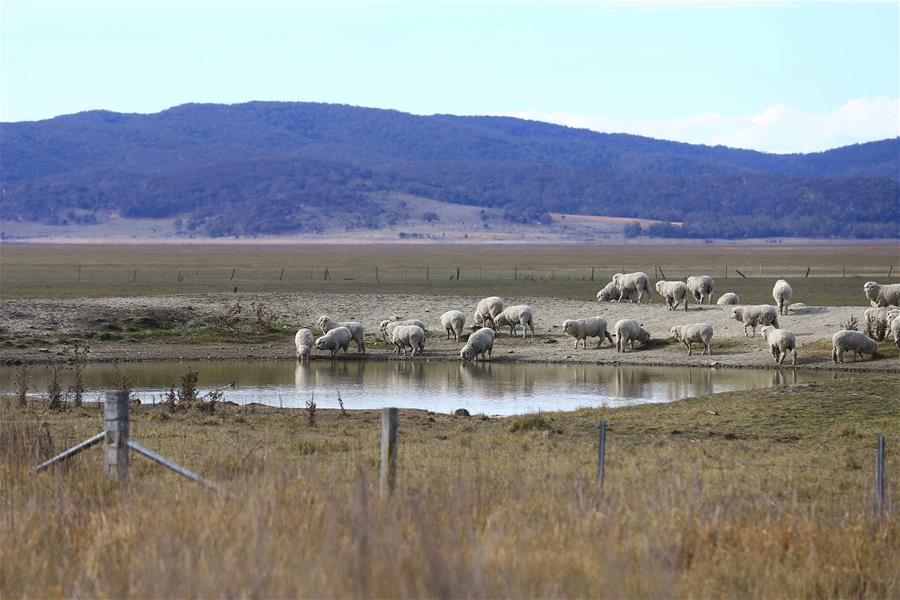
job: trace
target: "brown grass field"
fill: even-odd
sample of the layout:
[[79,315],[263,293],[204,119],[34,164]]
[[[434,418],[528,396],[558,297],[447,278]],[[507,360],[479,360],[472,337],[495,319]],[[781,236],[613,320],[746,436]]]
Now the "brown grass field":
[[718,289],[769,296],[773,280],[782,277],[803,281],[807,293],[801,301],[811,305],[859,305],[862,285],[866,280],[900,281],[900,251],[897,244],[773,245],[758,246],[730,245],[611,246],[492,244],[408,244],[305,244],[175,245],[171,244],[81,245],[7,244],[0,246],[0,297],[49,297],[124,296],[209,292],[320,291],[362,293],[481,294],[488,285],[499,295],[538,295],[571,298],[592,298],[614,272],[643,270],[655,278],[681,279],[690,274],[709,274],[718,280]]
[[[132,410],[132,437],[220,483],[229,494],[216,494],[132,455],[132,477],[125,487],[107,481],[101,470],[99,449],[91,449],[65,466],[36,476],[30,469],[51,452],[35,420],[45,420],[56,451],[102,429],[97,406],[50,413],[40,402],[21,410],[4,398],[0,418],[0,597],[608,597],[897,598],[900,594],[900,529],[895,510],[900,469],[900,384],[895,377],[875,376],[864,390],[853,380],[709,396],[669,404],[492,419],[401,411],[398,488],[389,500],[377,494],[379,415],[371,411],[318,411],[318,428],[309,428],[305,412],[220,405],[213,415],[146,406]],[[876,433],[888,438],[888,515],[879,522],[872,513]],[[606,487],[601,493],[596,482],[596,424],[602,418],[609,420]]]
[[[96,405],[52,411],[40,400],[19,409],[11,397],[0,397],[0,597],[583,597],[900,598],[900,526],[896,511],[900,463],[900,380],[893,374],[867,377],[706,396],[667,404],[493,418],[401,411],[398,487],[390,499],[378,494],[380,415],[373,411],[317,411],[317,427],[310,427],[306,411],[220,404],[213,414],[140,405],[132,409],[132,438],[219,483],[226,493],[211,492],[135,455],[127,486],[106,481],[97,447],[42,475],[32,471],[39,461],[103,429]],[[353,294],[482,294],[590,299],[614,271],[639,270],[672,278],[705,271],[717,278],[717,290],[768,298],[775,277],[798,280],[804,304],[862,306],[862,282],[897,280],[897,245],[594,247],[585,246],[248,244],[239,246],[173,245],[0,245],[0,294],[5,298],[160,295],[239,291]],[[887,514],[879,519],[873,513],[875,441],[878,434],[887,437]],[[609,421],[606,486],[596,484],[597,422]]]

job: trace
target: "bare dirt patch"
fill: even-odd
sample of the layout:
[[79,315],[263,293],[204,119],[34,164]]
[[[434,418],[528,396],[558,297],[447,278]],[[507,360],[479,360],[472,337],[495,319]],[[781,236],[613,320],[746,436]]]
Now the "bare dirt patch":
[[[266,294],[207,294],[120,298],[89,298],[44,300],[6,299],[0,319],[0,362],[53,360],[60,357],[65,344],[79,338],[91,344],[91,360],[114,361],[165,359],[289,359],[293,357],[293,333],[298,326],[313,328],[319,315],[327,314],[342,320],[358,320],[366,327],[369,350],[364,359],[396,359],[377,335],[379,322],[384,318],[403,317],[422,319],[429,327],[428,349],[419,360],[457,360],[462,343],[447,340],[438,320],[447,309],[460,309],[470,318],[479,297],[459,295],[428,296],[393,294],[270,293]],[[743,325],[731,319],[730,307],[691,305],[689,311],[668,312],[658,301],[652,304],[602,303],[558,298],[526,296],[506,299],[510,303],[531,305],[535,311],[536,338],[509,337],[508,330],[499,332],[494,351],[494,361],[543,362],[567,362],[619,364],[773,368],[773,358],[759,337],[745,337]],[[861,318],[865,307],[804,307],[779,318],[782,327],[796,333],[799,343],[799,368],[833,368],[830,358],[830,338],[851,315]],[[586,349],[573,349],[573,340],[561,332],[564,319],[602,315],[611,325],[621,318],[637,318],[654,336],[649,345],[624,353],[616,353],[607,342],[598,350],[595,339]],[[707,322],[714,327],[713,356],[688,355],[682,346],[671,341],[670,327],[695,322]],[[882,344],[882,356],[876,360],[850,361],[840,368],[882,371],[900,371],[893,339]],[[215,325],[238,302],[244,307],[242,326],[223,331]],[[271,315],[274,326],[254,329],[255,313],[248,308],[261,303]],[[363,360],[354,350],[338,360]]]

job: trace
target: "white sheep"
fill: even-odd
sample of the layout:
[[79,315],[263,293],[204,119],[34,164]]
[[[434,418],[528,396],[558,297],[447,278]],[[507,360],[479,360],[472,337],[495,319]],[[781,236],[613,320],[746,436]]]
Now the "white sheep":
[[649,341],[651,337],[649,332],[637,321],[632,319],[622,319],[616,323],[614,329],[616,337],[616,348],[617,352],[624,352],[626,344],[630,344],[632,351],[634,350],[634,340],[638,341],[646,345]]
[[575,338],[575,343],[574,348],[577,348],[580,339],[584,348],[586,348],[586,339],[589,337],[598,337],[598,349],[602,345],[604,338],[608,339],[611,345],[615,345],[611,335],[608,331],[608,325],[606,319],[598,316],[584,319],[568,319],[563,322],[563,329],[566,334]]
[[455,341],[459,342],[459,337],[464,331],[466,319],[464,313],[458,310],[450,310],[441,315],[441,325],[445,328],[447,335],[447,339],[449,339],[451,334],[454,334]]
[[498,329],[506,326],[510,326],[510,336],[515,335],[519,325],[523,326],[523,339],[525,339],[528,330],[530,329],[533,339],[535,335],[533,319],[533,311],[531,307],[527,305],[514,305],[505,309],[491,320],[487,320],[486,324],[494,329]]
[[886,334],[890,329],[890,324],[895,317],[900,313],[900,307],[894,306],[886,306],[888,307],[870,308],[865,311],[865,319],[866,323],[865,334],[879,342],[883,340]]
[[483,327],[469,335],[467,342],[461,350],[460,355],[461,360],[466,361],[470,360],[475,361],[479,355],[485,361],[485,353],[490,359],[492,356],[492,350],[496,335],[493,329],[487,327]]
[[705,297],[708,304],[711,304],[715,283],[712,277],[705,275],[700,276],[692,276],[687,278],[686,284],[692,295],[698,304],[702,304]]
[[677,310],[679,303],[683,303],[684,309],[686,312],[688,302],[689,292],[688,287],[684,282],[678,281],[667,281],[661,280],[656,282],[655,286],[657,293],[665,299],[668,310]]
[[843,363],[843,354],[847,351],[853,351],[854,360],[861,360],[863,352],[870,354],[874,357],[878,352],[877,342],[867,336],[862,332],[850,330],[843,330],[834,334],[832,338],[832,359],[834,363]]
[[864,291],[866,296],[870,301],[874,307],[885,307],[893,305],[897,306],[900,305],[900,284],[892,284],[882,285],[871,281],[864,284]]
[[792,286],[785,280],[779,279],[774,285],[772,294],[778,308],[779,315],[787,315],[792,299]]
[[796,336],[791,332],[768,325],[761,328],[761,335],[770,349],[777,364],[781,366],[789,350],[792,354],[792,365],[796,365],[797,355],[797,351]]
[[890,324],[890,328],[895,341],[895,344],[899,350],[900,348],[900,315],[899,315],[893,319]]
[[391,336],[391,340],[395,347],[395,353],[400,354],[402,349],[403,356],[406,356],[406,348],[409,347],[411,351],[411,356],[415,356],[416,352],[423,352],[425,348],[425,333],[423,329],[416,325],[398,325],[392,329]]
[[619,300],[621,293],[619,289],[614,282],[609,282],[604,288],[597,292],[597,301],[615,301]]
[[695,341],[705,345],[705,349],[701,354],[701,356],[705,354],[711,355],[711,340],[713,336],[713,327],[707,323],[695,323],[681,326],[674,326],[670,329],[674,339],[683,343],[688,350],[688,354],[692,356],[692,346]]
[[505,308],[504,301],[500,298],[495,296],[482,299],[477,305],[474,315],[473,320],[475,326],[480,327],[484,326],[487,321],[491,320],[502,312]]
[[342,350],[346,355],[352,336],[351,330],[343,326],[339,326],[330,329],[322,336],[316,340],[315,345],[318,350],[330,350],[333,359],[336,355],[338,350]]
[[408,319],[406,320],[382,320],[380,323],[380,328],[384,342],[389,342],[392,337],[392,331],[394,327],[401,325],[416,325],[423,329],[423,331],[427,332],[427,328],[422,321],[414,319]]
[[314,336],[310,329],[302,328],[295,335],[295,346],[297,359],[301,361],[308,361],[311,350],[314,344]]
[[618,288],[620,292],[620,297],[617,302],[625,300],[641,303],[644,292],[648,295],[649,302],[652,302],[652,290],[649,283],[649,278],[644,272],[635,272],[633,273],[623,274],[619,273],[615,274],[612,281]]
[[730,292],[725,292],[717,301],[717,305],[739,305],[740,303],[739,297],[736,293]]
[[361,323],[357,322],[338,322],[326,315],[321,315],[317,321],[318,327],[322,330],[323,334],[327,334],[332,329],[339,327],[345,327],[351,332],[352,340],[357,344],[357,353],[365,353],[364,329]]
[[747,327],[752,327],[752,336],[755,336],[757,326],[772,325],[777,328],[779,327],[776,307],[769,305],[749,305],[745,306],[737,306],[732,308],[732,318],[737,321],[744,323],[744,333],[747,334]]

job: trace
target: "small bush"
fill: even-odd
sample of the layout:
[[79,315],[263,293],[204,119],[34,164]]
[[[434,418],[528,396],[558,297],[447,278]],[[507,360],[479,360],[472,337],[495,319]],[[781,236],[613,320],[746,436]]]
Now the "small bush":
[[858,326],[859,324],[857,318],[852,315],[845,321],[841,322],[841,328],[845,330],[858,331]]
[[306,405],[307,423],[308,427],[313,428],[317,427],[316,405],[313,394],[310,399],[311,400],[306,401]]
[[28,369],[26,365],[21,365],[17,370],[15,375],[16,397],[16,405],[20,408],[26,408],[27,406],[28,377],[27,371]]
[[47,390],[48,407],[52,410],[60,410],[64,408],[63,403],[62,392],[60,382],[60,368],[58,363],[54,362],[50,368],[50,377]]
[[511,421],[509,428],[509,432],[528,431],[535,431],[552,430],[553,428],[549,420],[539,413],[514,417]]

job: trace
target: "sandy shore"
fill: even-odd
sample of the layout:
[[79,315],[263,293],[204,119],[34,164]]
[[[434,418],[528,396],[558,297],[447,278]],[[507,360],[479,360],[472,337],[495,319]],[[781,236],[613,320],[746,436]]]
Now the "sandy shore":
[[[493,360],[508,362],[570,362],[616,364],[774,368],[774,360],[759,337],[744,337],[743,324],[730,319],[730,307],[692,305],[688,311],[669,312],[659,301],[645,305],[592,302],[541,297],[506,298],[508,304],[529,304],[534,308],[537,336],[533,339],[510,338],[507,331],[498,334]],[[239,300],[247,312],[252,302],[263,303],[281,322],[298,323],[311,328],[320,314],[328,314],[341,320],[359,320],[372,335],[378,331],[378,322],[387,317],[421,318],[429,327],[427,350],[420,360],[457,360],[462,343],[445,340],[439,317],[447,309],[461,309],[470,319],[479,298],[468,296],[442,296],[267,293],[263,294],[208,294],[146,297],[36,300],[5,299],[0,317],[0,332],[4,337],[77,335],[86,331],[102,331],[107,325],[152,314],[176,315],[189,328],[225,311],[228,306]],[[224,342],[210,343],[172,343],[90,339],[91,361],[108,361],[224,359],[289,359],[293,357],[292,339],[261,343]],[[830,337],[851,314],[862,322],[865,307],[809,307],[794,308],[789,315],[780,317],[781,326],[797,334],[799,345],[798,368],[817,369],[834,368],[894,372],[900,371],[900,362],[891,356],[854,362],[848,353],[846,365],[834,367],[830,358]],[[639,319],[657,340],[665,340],[632,352],[618,353],[606,342],[597,350],[595,337],[586,349],[573,349],[573,340],[561,332],[564,319],[590,316],[601,315],[612,324],[623,318]],[[714,327],[713,356],[688,355],[683,347],[670,342],[670,327],[695,322],[707,322]],[[62,346],[28,344],[26,348],[0,347],[0,363],[41,362],[57,359]],[[371,344],[365,359],[397,359],[389,349]],[[360,360],[354,348],[344,360]],[[317,359],[326,359],[325,353],[317,353]]]

